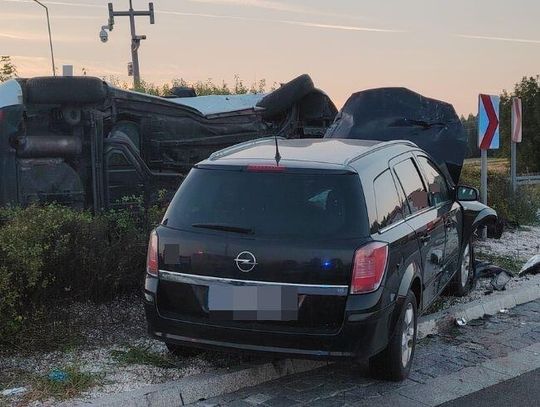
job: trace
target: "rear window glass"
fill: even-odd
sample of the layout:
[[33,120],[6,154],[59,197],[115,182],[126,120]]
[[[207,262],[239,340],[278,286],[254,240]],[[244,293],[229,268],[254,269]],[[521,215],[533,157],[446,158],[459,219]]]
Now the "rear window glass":
[[362,236],[367,225],[360,182],[356,175],[275,173],[198,169],[193,169],[176,194],[165,215],[163,223],[170,227],[184,229],[203,224],[225,225],[239,228],[250,229],[254,235],[261,236],[350,237]]

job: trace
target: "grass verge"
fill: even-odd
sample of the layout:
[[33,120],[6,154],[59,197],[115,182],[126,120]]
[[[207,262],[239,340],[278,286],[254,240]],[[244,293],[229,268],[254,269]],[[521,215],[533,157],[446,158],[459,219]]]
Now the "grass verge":
[[486,252],[478,251],[476,254],[476,258],[481,261],[486,261],[504,269],[508,271],[514,275],[518,274],[521,268],[522,261],[516,257],[512,256],[508,256],[495,254]]
[[21,387],[27,388],[26,392],[17,398],[16,404],[11,397],[0,397],[0,406],[9,405],[26,405],[43,402],[49,400],[61,401],[73,398],[90,389],[101,384],[103,377],[102,375],[81,371],[78,366],[73,365],[63,367],[59,370],[65,374],[65,380],[51,380],[47,374],[36,374],[23,370],[17,369],[2,373],[0,376],[0,390]]
[[150,350],[146,347],[140,346],[133,346],[125,350],[113,350],[111,353],[112,357],[119,363],[128,365],[130,364],[149,365],[161,368],[174,368],[179,366],[169,357]]

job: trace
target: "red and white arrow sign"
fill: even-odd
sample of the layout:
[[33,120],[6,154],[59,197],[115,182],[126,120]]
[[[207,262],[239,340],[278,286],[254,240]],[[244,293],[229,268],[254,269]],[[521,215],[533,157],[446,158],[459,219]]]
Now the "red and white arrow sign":
[[478,144],[481,150],[494,149],[499,149],[499,102],[500,100],[498,96],[479,94],[479,101],[478,132]]
[[512,141],[519,144],[522,140],[522,104],[520,98],[512,98]]

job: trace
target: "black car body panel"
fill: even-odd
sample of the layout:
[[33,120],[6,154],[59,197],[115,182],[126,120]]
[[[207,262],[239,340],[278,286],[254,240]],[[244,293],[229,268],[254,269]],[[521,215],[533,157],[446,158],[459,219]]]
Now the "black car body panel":
[[[386,347],[394,333],[404,298],[410,290],[416,295],[419,310],[427,308],[448,284],[457,270],[472,208],[456,201],[453,183],[438,167],[431,156],[409,141],[379,142],[375,141],[330,139],[276,140],[272,138],[249,142],[217,152],[194,168],[176,195],[161,225],[157,228],[159,273],[146,275],[145,304],[150,334],[162,341],[190,346],[268,352],[285,355],[331,358],[370,357]],[[223,287],[265,287],[294,288],[298,302],[297,318],[275,320],[231,313],[221,318],[213,317],[210,305],[211,291]],[[350,294],[353,261],[356,249],[375,242],[388,245],[387,263],[382,283],[375,291],[363,294]],[[360,204],[348,208],[336,203],[340,216],[352,209],[360,223],[350,229],[332,229],[340,218],[330,218],[330,212],[311,217],[311,204],[320,209],[340,201],[337,186],[354,178],[358,184]],[[424,195],[407,195],[409,180],[399,166],[404,162],[414,170],[413,181],[425,188]],[[306,193],[303,187],[285,187],[295,179],[301,179],[311,187],[326,177],[341,180]],[[253,269],[246,271],[238,267],[245,259],[240,256],[246,251],[254,254]],[[281,221],[280,214],[265,208],[265,201],[271,206],[283,205],[283,216],[291,216],[290,225]],[[317,223],[327,219],[327,236],[318,234]],[[210,173],[223,180],[223,189],[209,177]],[[303,210],[297,211],[295,200],[302,196]],[[266,215],[253,216],[252,203]],[[204,193],[195,193],[197,183],[204,188]],[[211,210],[205,205],[206,201],[215,202]],[[235,187],[239,178],[244,189]],[[226,207],[229,199],[237,206]]]
[[405,88],[378,88],[355,93],[347,101],[328,130],[325,136],[329,138],[376,140],[384,141],[393,140],[409,140],[425,151],[429,153],[440,167],[447,170],[453,181],[457,186],[467,147],[467,137],[462,124],[452,105],[444,102],[428,98]]

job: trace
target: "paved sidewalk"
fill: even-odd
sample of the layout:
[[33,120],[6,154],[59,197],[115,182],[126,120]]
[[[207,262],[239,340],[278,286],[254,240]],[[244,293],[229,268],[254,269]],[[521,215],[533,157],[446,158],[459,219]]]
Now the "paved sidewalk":
[[[369,378],[366,366],[339,363],[308,372],[280,379],[196,403],[195,406],[286,406],[303,405],[328,407],[372,404],[406,406],[437,405],[439,394],[441,403],[509,379],[527,371],[527,360],[532,359],[536,364],[540,358],[540,316],[540,299],[514,308],[507,313],[469,322],[465,327],[455,327],[446,334],[426,338],[418,344],[410,379],[400,383],[383,382]],[[447,388],[452,381],[456,381],[455,397],[449,397],[442,389],[439,393],[437,388]],[[530,370],[535,368],[531,363]]]

